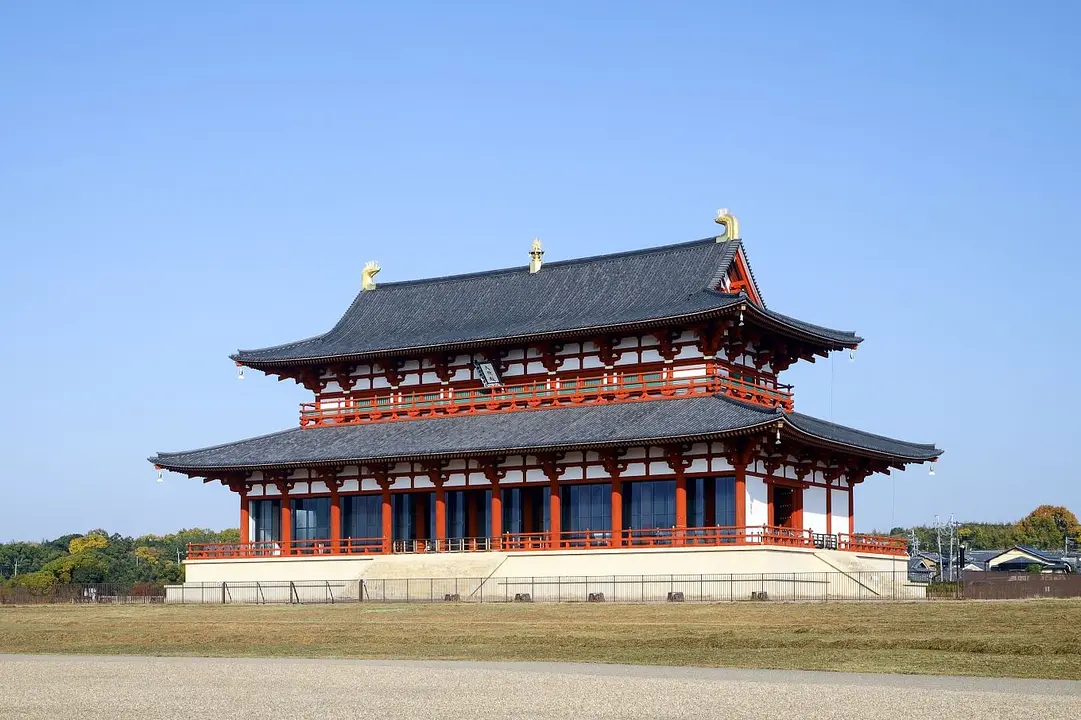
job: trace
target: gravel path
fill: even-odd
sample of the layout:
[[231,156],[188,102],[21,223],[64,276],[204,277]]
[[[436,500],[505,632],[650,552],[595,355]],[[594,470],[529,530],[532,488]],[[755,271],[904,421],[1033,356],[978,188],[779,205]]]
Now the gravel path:
[[797,718],[801,720],[926,717],[938,720],[985,718],[1081,718],[1081,682],[597,665],[576,664],[100,657],[0,655],[0,718],[31,720],[58,718],[247,718],[300,720],[334,718],[535,718],[539,719],[588,718]]

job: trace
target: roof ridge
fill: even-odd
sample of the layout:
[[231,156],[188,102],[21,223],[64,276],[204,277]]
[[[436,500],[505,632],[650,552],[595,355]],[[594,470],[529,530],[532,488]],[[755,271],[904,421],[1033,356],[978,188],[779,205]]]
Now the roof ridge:
[[[624,251],[565,259],[545,262],[542,268],[562,267],[634,256],[665,252],[690,248],[717,242],[716,236],[696,240]],[[377,289],[425,284],[436,284],[523,271],[528,269],[528,264],[472,272],[378,283]],[[724,242],[739,242],[738,240]]]

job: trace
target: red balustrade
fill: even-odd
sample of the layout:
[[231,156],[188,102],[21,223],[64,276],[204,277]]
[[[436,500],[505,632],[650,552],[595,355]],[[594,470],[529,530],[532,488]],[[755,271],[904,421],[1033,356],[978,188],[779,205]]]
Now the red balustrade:
[[[841,551],[900,556],[908,555],[906,539],[865,535],[817,535],[810,530],[768,526],[706,527],[640,529],[624,530],[614,538],[611,531],[563,531],[554,539],[548,532],[508,533],[498,537],[405,540],[390,543],[391,553],[438,553],[504,551],[509,552],[581,549],[764,546],[814,549],[835,547]],[[187,560],[199,560],[379,554],[385,553],[383,538],[344,538],[340,540],[296,540],[284,543],[276,541],[241,543],[189,544]]]
[[221,543],[189,544],[187,556],[188,560],[203,560],[249,558],[264,558],[288,556],[313,556],[367,554],[384,553],[382,538],[344,538],[339,540],[326,539],[281,541],[262,541],[243,543]]
[[666,377],[658,371],[575,378],[554,378],[492,388],[455,389],[451,388],[411,391],[386,390],[384,394],[364,397],[349,397],[301,404],[300,423],[302,427],[312,427],[414,419],[426,417],[515,411],[539,408],[603,403],[640,401],[703,395],[721,394],[767,407],[781,407],[787,411],[792,410],[792,395],[786,386],[776,389],[726,375],[708,374],[685,377]]

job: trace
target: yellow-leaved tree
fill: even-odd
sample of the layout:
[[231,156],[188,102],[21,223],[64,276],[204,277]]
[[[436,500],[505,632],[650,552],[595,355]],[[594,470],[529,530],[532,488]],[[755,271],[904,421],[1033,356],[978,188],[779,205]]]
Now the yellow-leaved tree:
[[99,534],[93,533],[85,536],[72,538],[69,543],[69,554],[74,555],[90,550],[99,550],[108,547],[108,538]]

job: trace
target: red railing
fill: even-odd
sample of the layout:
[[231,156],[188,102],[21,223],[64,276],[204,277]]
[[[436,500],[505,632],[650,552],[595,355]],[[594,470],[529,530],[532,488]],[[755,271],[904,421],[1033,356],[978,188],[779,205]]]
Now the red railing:
[[450,389],[445,388],[404,392],[388,390],[382,395],[357,398],[350,397],[301,404],[300,425],[305,427],[405,420],[425,417],[514,411],[539,408],[601,403],[639,401],[702,395],[721,394],[768,407],[781,407],[787,411],[792,410],[792,395],[787,385],[776,389],[726,375],[708,374],[686,377],[667,377],[658,371],[575,378],[555,378],[493,388]]
[[877,536],[862,534],[839,534],[838,539],[838,549],[853,552],[898,555],[907,555],[907,540],[903,538]]
[[198,560],[252,558],[264,558],[288,556],[314,556],[368,554],[382,554],[385,550],[382,538],[345,538],[336,541],[328,539],[281,541],[263,541],[243,543],[222,543],[188,544],[187,560]]
[[906,539],[865,535],[819,535],[810,530],[768,526],[710,527],[640,529],[624,530],[614,539],[611,530],[561,532],[555,540],[549,532],[508,533],[498,537],[402,540],[384,542],[381,538],[308,540],[218,544],[189,544],[187,559],[197,560],[350,555],[394,553],[441,553],[503,551],[507,552],[582,549],[762,546],[816,549],[836,549],[844,551],[899,556],[907,555]]

